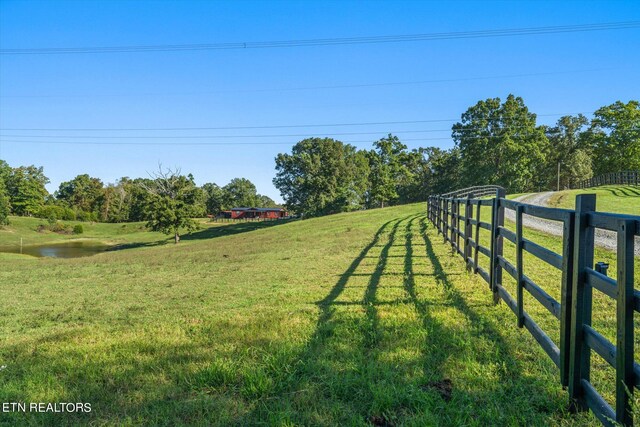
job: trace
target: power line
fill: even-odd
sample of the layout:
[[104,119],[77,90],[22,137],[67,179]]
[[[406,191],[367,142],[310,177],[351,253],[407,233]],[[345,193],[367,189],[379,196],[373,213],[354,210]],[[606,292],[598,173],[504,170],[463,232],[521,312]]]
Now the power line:
[[[0,134],[0,138],[5,137],[13,138],[17,137],[22,138],[59,138],[82,139],[205,139],[228,138],[259,138],[282,137],[309,137],[308,133],[304,134],[280,134],[240,135],[197,135],[175,136],[122,136],[118,135],[114,136],[108,136],[100,135],[96,136],[88,135],[20,135]],[[352,132],[330,133],[323,133],[322,136],[362,135],[377,135],[382,133],[386,134],[407,133],[426,133],[451,131],[450,127],[449,129],[410,130],[383,131],[371,132]]]
[[461,78],[439,79],[413,81],[351,84],[298,87],[284,88],[272,88],[229,90],[206,91],[173,93],[138,93],[89,95],[0,95],[0,98],[6,99],[17,98],[85,98],[108,97],[126,97],[161,96],[190,95],[223,94],[221,93],[250,93],[283,92],[317,90],[352,89],[374,87],[397,86],[407,86],[440,83],[445,83],[499,79],[558,75],[593,72],[604,71],[611,71],[621,68],[605,68],[577,70],[557,71],[534,73],[527,73],[507,75],[486,76]]
[[[309,133],[303,134],[265,134],[243,135],[173,135],[169,136],[165,135],[139,135],[135,136],[127,135],[118,135],[27,135],[5,134],[0,134],[0,138],[54,138],[77,139],[195,139],[242,138],[262,138],[285,137],[308,137]],[[389,130],[370,132],[350,132],[328,133],[322,133],[322,137],[339,136],[392,134],[415,133],[423,133],[452,132],[452,128],[444,129],[404,130]],[[520,126],[509,126],[500,129],[505,129],[516,130],[530,127],[526,125]],[[463,131],[485,130],[485,127],[464,127]]]
[[[21,143],[34,144],[55,145],[59,144],[66,145],[90,145],[99,146],[120,145],[153,146],[157,145],[166,146],[193,146],[240,145],[293,145],[301,141],[289,142],[219,142],[178,142],[174,141],[170,142],[160,142],[154,141],[148,142],[118,141],[104,141],[100,142],[96,141],[80,141],[76,140],[70,141],[25,140],[10,140],[0,139],[0,144],[5,143]],[[430,137],[428,138],[401,138],[400,142],[411,141],[431,141],[452,140],[452,137]],[[472,136],[465,136],[464,139],[482,139],[495,137],[495,135],[476,135]],[[640,132],[640,128],[632,128],[620,130],[617,133]],[[372,140],[358,140],[354,141],[340,141],[347,144],[354,143],[372,143]],[[326,135],[313,136],[305,133],[304,138],[326,138]],[[464,130],[477,130],[468,128]],[[176,137],[177,140],[182,137]],[[513,127],[508,129],[514,130]]]
[[[106,146],[111,145],[126,145],[149,146],[161,145],[166,146],[198,146],[235,145],[294,145],[300,141],[290,142],[187,142],[183,143],[173,142],[133,142],[129,141],[123,142],[110,142],[82,141],[46,141],[4,140],[0,140],[0,144],[7,143],[49,144],[54,145],[58,144],[67,145],[102,145]],[[447,140],[451,138],[433,138],[429,139],[421,138],[409,138],[401,141]],[[360,140],[358,141],[340,141],[344,143],[372,143],[372,140]]]
[[[460,118],[452,119],[440,119],[397,121],[365,122],[354,122],[319,124],[274,125],[246,126],[212,127],[188,127],[142,128],[0,128],[0,131],[51,131],[55,132],[62,131],[76,132],[76,131],[99,132],[149,131],[189,131],[212,130],[233,130],[266,129],[300,128],[311,127],[337,127],[360,126],[390,125],[401,124],[439,123],[458,122]],[[548,117],[583,114],[590,114],[594,112],[577,112],[573,113],[558,113],[536,114],[537,117]]]
[[345,45],[407,42],[498,37],[567,33],[610,30],[631,29],[640,27],[640,21],[619,22],[554,26],[468,31],[376,36],[312,39],[252,42],[185,44],[142,45],[90,47],[17,48],[0,50],[0,55],[36,55],[69,54],[142,52],[158,52],[245,49],[255,49]]

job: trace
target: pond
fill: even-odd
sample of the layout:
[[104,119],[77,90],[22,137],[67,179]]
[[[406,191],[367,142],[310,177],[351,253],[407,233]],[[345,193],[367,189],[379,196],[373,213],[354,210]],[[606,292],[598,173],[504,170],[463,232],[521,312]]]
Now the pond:
[[0,252],[23,254],[38,257],[71,258],[82,257],[94,255],[108,250],[113,247],[101,243],[85,241],[73,241],[75,242],[58,243],[42,245],[23,245],[22,252],[19,246],[6,247],[0,246]]

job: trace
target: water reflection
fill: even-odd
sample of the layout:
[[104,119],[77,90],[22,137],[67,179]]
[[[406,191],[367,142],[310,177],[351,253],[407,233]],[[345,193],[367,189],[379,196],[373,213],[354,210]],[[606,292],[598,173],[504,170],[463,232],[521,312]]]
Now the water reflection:
[[23,254],[38,257],[71,258],[90,256],[108,250],[110,246],[95,242],[78,241],[72,242],[42,245],[24,245],[21,252],[20,247],[4,247],[0,246],[0,252]]

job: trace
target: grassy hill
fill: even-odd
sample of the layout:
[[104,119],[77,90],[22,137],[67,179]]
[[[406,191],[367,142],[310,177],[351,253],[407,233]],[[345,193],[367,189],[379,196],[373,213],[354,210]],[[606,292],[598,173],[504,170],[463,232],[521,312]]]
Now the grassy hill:
[[605,186],[580,190],[568,190],[557,192],[553,195],[549,201],[551,207],[567,208],[572,209],[575,207],[575,196],[579,194],[597,194],[597,210],[602,211],[638,215],[640,215],[640,186],[629,186]]
[[[72,259],[50,259],[0,254],[0,367],[0,399],[4,402],[90,402],[91,414],[3,414],[0,424],[53,425],[90,422],[102,425],[176,425],[180,424],[273,425],[599,425],[591,414],[568,415],[566,392],[559,386],[557,369],[527,332],[515,327],[515,318],[504,304],[494,306],[484,281],[466,272],[460,258],[453,257],[423,216],[423,204],[336,215],[288,223],[236,224],[207,228],[186,237],[179,245],[131,245],[131,249]],[[547,331],[558,327],[554,318],[531,305],[532,314]],[[118,226],[97,224],[95,231],[87,226],[86,235],[110,239]],[[159,236],[138,231],[115,236],[128,242],[157,240]],[[532,278],[543,277],[551,288],[555,277],[542,267],[527,272]],[[598,362],[594,360],[594,381],[598,382]]]

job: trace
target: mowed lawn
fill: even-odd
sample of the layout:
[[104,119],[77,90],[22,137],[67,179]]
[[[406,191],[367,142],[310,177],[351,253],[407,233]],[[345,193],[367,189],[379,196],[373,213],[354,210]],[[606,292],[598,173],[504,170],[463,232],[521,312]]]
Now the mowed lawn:
[[[556,367],[526,330],[516,328],[516,319],[504,303],[494,307],[490,291],[480,277],[467,273],[460,258],[453,256],[424,216],[424,203],[285,223],[235,224],[203,230],[185,238],[181,244],[149,245],[77,259],[40,259],[0,253],[0,399],[4,402],[91,402],[90,414],[0,414],[2,424],[204,425],[599,425],[590,413],[572,415],[567,412],[568,395],[560,386]],[[554,323],[541,321],[542,327],[553,328]]]
[[596,194],[597,198],[596,206],[598,211],[619,213],[636,215],[640,215],[640,186],[628,185],[611,185],[579,190],[568,190],[557,192],[553,195],[549,201],[550,206],[570,209],[574,209],[575,205],[575,196],[579,194]]

